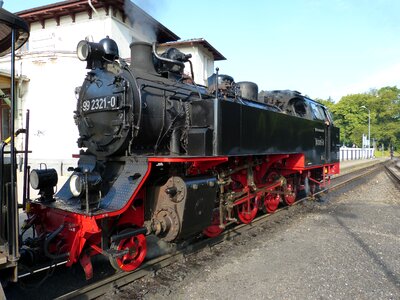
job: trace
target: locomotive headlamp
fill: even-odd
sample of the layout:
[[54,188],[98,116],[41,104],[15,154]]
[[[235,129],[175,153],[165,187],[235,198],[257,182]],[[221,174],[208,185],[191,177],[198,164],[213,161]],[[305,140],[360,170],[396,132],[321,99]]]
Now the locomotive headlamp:
[[119,54],[118,47],[115,41],[111,39],[107,35],[107,37],[103,39],[98,43],[90,42],[86,40],[80,41],[77,46],[77,54],[78,58],[82,61],[87,61],[87,68],[99,67],[107,60],[112,61],[118,58]]
[[55,169],[33,169],[30,175],[30,179],[31,187],[36,190],[43,189],[49,187],[53,188],[52,187],[56,186],[58,181],[58,177],[57,173]]
[[86,61],[89,56],[90,52],[90,46],[88,41],[84,40],[83,40],[79,42],[77,46],[77,54],[78,58],[82,61]]
[[55,169],[34,169],[30,174],[30,183],[32,188],[39,191],[41,201],[54,201],[53,197],[54,193],[54,188],[58,182],[58,177],[57,173]]
[[77,197],[81,195],[83,191],[84,183],[82,176],[77,174],[71,175],[69,187],[70,185],[70,190],[74,197]]
[[73,174],[70,179],[70,183],[69,184],[70,190],[74,197],[78,197],[84,194],[85,194],[87,190],[89,193],[93,193],[93,192],[97,193],[100,189],[102,180],[100,175],[99,174],[94,172],[94,173],[85,174],[79,173]]
[[77,48],[77,54],[78,58],[82,61],[87,61],[87,68],[90,69],[97,67],[101,67],[104,61],[105,51],[103,45],[99,43],[90,42],[85,40],[83,40],[78,43]]

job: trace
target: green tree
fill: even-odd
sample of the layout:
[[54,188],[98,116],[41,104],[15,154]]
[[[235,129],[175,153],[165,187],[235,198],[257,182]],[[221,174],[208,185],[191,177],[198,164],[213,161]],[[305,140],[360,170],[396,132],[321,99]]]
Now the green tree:
[[[332,101],[324,100],[318,100],[328,107],[334,115],[335,125],[339,127],[341,131],[341,142],[349,146],[353,144],[360,145],[362,140],[362,134],[368,134],[368,109],[370,110],[371,128],[371,139],[375,139],[380,144],[384,144],[386,148],[393,144],[398,149],[400,149],[400,90],[395,87],[384,87],[378,90],[370,90],[369,92],[344,96],[338,103],[332,103]],[[364,106],[369,109],[362,108]]]
[[370,104],[374,112],[373,127],[374,135],[380,143],[383,143],[387,148],[391,145],[396,146],[399,150],[400,142],[400,90],[396,87],[384,87],[377,91],[376,90],[375,101]]
[[328,107],[329,110],[332,111],[332,109],[335,104],[335,103],[331,97],[329,97],[329,98],[325,100],[326,99],[322,99],[318,98],[314,99],[316,101],[324,105],[324,106]]

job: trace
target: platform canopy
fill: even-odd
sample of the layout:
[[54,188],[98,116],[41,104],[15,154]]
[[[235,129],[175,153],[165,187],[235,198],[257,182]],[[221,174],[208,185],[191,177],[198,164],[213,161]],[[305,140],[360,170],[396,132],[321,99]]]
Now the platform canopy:
[[11,52],[12,38],[12,29],[15,29],[15,50],[19,49],[29,38],[29,26],[24,20],[2,8],[0,8],[0,56],[3,56]]

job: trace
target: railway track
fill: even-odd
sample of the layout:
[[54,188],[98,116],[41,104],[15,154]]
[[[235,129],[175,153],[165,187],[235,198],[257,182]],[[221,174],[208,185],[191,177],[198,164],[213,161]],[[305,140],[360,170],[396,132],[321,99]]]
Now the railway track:
[[[279,211],[290,209],[292,207],[281,207],[273,214],[265,214],[258,217],[249,225],[241,224],[226,230],[220,236],[213,238],[201,239],[174,252],[150,260],[146,262],[138,269],[130,273],[122,272],[116,273],[108,277],[65,294],[56,299],[93,299],[101,296],[113,288],[120,288],[145,276],[151,274],[176,262],[182,260],[186,256],[196,252],[207,247],[211,247],[222,242],[233,238],[263,224],[275,216],[279,216]],[[377,164],[360,169],[344,175],[338,176],[332,179],[329,190],[336,190],[356,180],[373,173],[384,169],[392,174],[391,166],[386,163],[377,163]],[[293,205],[297,205],[311,198],[306,197],[296,201]],[[322,190],[315,194],[317,197],[322,194],[327,192],[327,190]],[[400,183],[400,174],[397,179]]]
[[400,161],[399,159],[395,159],[394,161],[385,165],[385,170],[386,172],[393,181],[399,186],[400,186]]

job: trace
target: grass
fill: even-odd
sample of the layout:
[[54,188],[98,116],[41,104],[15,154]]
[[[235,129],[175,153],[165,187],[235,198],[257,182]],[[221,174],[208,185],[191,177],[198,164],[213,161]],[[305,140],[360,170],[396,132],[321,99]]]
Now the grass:
[[[390,151],[388,150],[383,151],[383,154],[381,150],[377,150],[373,153],[376,155],[374,156],[378,158],[385,157],[390,157]],[[394,152],[394,156],[400,156],[400,152],[396,151]]]

